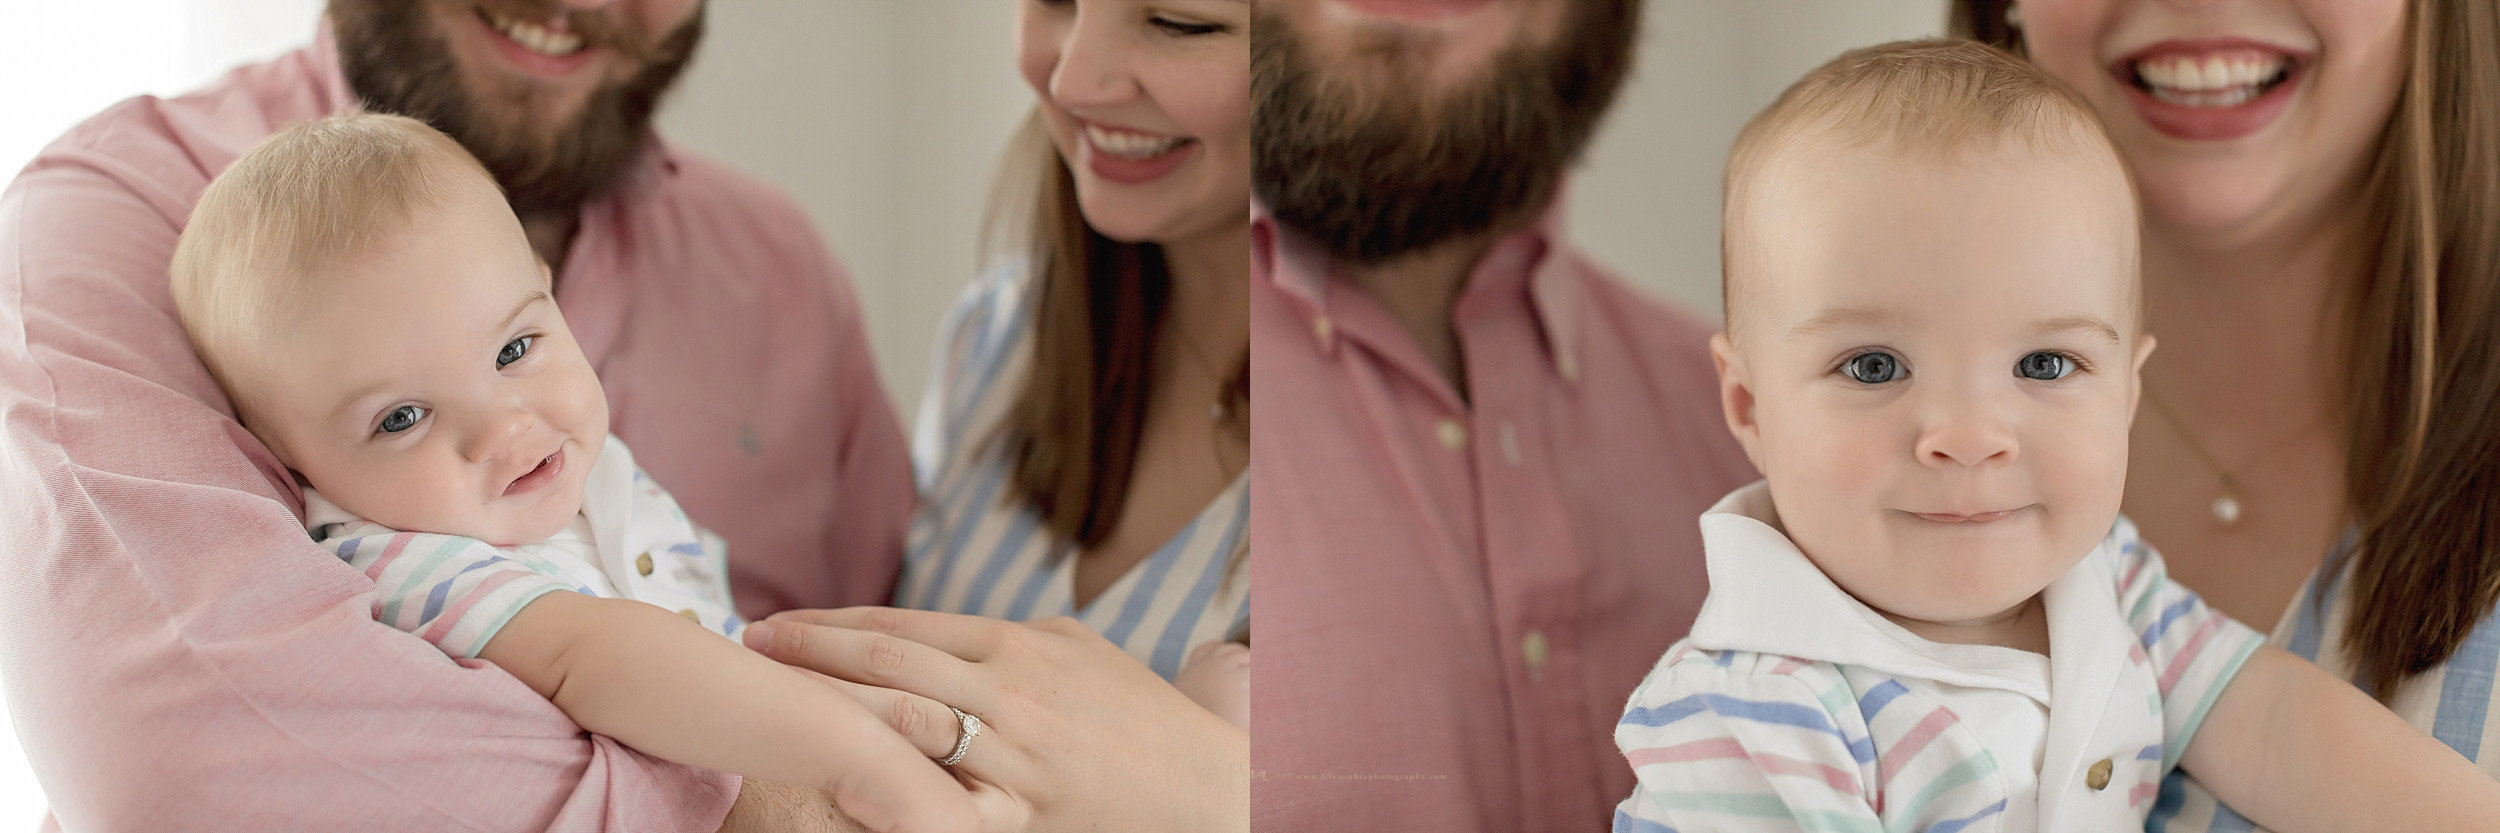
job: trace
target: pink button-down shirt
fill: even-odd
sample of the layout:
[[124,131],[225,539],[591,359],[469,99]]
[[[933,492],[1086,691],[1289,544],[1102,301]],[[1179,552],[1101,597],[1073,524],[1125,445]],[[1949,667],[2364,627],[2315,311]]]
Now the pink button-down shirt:
[[1476,268],[1453,313],[1470,396],[1463,400],[1380,303],[1331,272],[1325,256],[1263,216],[1254,223],[1252,281],[1254,561],[1260,666],[1254,676],[1253,825],[1261,830],[1601,831],[1634,781],[1611,736],[1629,694],[1667,647],[1685,634],[1706,592],[1698,518],[1721,494],[1756,477],[1722,424],[1704,322],[1640,295],[1567,248],[1555,217],[1501,242]]
[[[223,396],[190,352],[169,300],[165,272],[178,233],[209,178],[274,129],[352,105],[326,31],[309,48],[234,73],[192,96],[121,102],[57,140],[0,194],[0,616],[7,703],[60,830],[622,831],[715,829],[738,790],[735,776],[672,765],[587,734],[517,679],[475,660],[456,662],[423,641],[374,621],[374,584],[311,541],[299,521],[302,499],[279,463],[233,421]],[[874,373],[852,290],[800,210],[781,193],[659,142],[616,191],[584,208],[556,295],[612,406],[612,428],[695,519],[727,539],[744,612],[887,601],[913,496],[902,433]]]

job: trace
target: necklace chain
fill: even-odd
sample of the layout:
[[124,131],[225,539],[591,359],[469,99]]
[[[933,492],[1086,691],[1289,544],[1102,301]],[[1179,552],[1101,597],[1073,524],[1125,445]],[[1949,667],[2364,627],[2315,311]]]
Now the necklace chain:
[[2148,384],[2143,389],[2145,400],[2199,460],[2216,473],[2218,481],[2216,497],[2209,506],[2210,514],[2223,526],[2235,526],[2242,516],[2244,507],[2237,492],[2232,468],[2243,468],[2261,460],[2290,440],[2304,434],[2321,421],[2323,412],[2314,412],[2272,443],[2260,446],[2250,458],[2242,460],[2239,467],[2227,467],[2199,441],[2186,424]]

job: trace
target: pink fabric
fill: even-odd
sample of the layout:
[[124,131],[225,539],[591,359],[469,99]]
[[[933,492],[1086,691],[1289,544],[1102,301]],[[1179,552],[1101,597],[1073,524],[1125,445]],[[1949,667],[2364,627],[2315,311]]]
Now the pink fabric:
[[[273,457],[237,425],[175,321],[163,277],[179,228],[210,177],[275,128],[351,104],[326,31],[309,48],[237,72],[189,97],[125,101],[71,131],[0,192],[0,560],[0,649],[10,709],[61,830],[171,830],[714,830],[737,792],[736,777],[664,763],[592,736],[512,677],[476,661],[456,663],[419,639],[373,621],[371,581],[312,543],[298,521],[302,500]],[[852,290],[799,209],[783,195],[702,159],[658,144],[617,192],[586,208],[556,295],[611,399],[614,430],[695,519],[728,539],[745,613],[888,600],[913,497],[902,434],[874,374]]]
[[[1728,490],[1756,478],[1721,422],[1703,322],[1641,296],[1566,247],[1555,218],[1504,241],[1478,266],[1454,311],[1471,395],[1463,402],[1378,302],[1330,274],[1326,258],[1263,215],[1254,220],[1252,294],[1254,561],[1260,664],[1254,679],[1253,827],[1300,831],[1434,830],[1438,831],[1607,830],[1612,805],[1633,790],[1633,774],[1612,744],[1612,728],[1636,683],[1689,627],[1706,592],[1697,516]],[[1547,656],[1533,672],[1526,660],[1531,631],[1542,635]]]

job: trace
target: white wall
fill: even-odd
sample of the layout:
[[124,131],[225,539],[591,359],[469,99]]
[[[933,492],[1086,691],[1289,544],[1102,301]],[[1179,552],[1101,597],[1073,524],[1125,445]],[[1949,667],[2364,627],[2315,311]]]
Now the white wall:
[[905,420],[912,415],[939,316],[979,266],[975,243],[996,159],[1033,100],[1012,63],[1014,0],[843,0],[805,3],[729,0],[712,4],[706,38],[694,66],[658,118],[663,135],[783,186],[805,206],[853,278],[867,312],[869,334],[890,393]]
[[1897,39],[1940,35],[1947,4],[1935,0],[1648,0],[1641,50],[1634,74],[1571,183],[1569,232],[1591,255],[1632,281],[1715,320],[1719,313],[1719,190],[1725,152],[1744,122],[1804,73],[1848,49]]

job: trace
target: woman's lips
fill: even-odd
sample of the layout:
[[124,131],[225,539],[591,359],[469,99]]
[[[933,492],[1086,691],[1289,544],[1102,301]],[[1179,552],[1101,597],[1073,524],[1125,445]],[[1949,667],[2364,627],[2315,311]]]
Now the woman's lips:
[[1192,139],[1151,134],[1083,123],[1079,131],[1085,166],[1098,177],[1121,184],[1140,184],[1160,179],[1175,170],[1197,151],[1199,143]]
[[2128,54],[2112,64],[2109,70],[2142,120],[2157,131],[2174,138],[2193,141],[2225,141],[2249,135],[2273,123],[2285,109],[2304,76],[2309,63],[2308,54],[2240,37],[2165,41]]
[[562,472],[565,464],[565,454],[560,447],[556,452],[549,455],[540,461],[538,465],[510,483],[502,494],[506,497],[516,496],[535,491],[555,482]]

